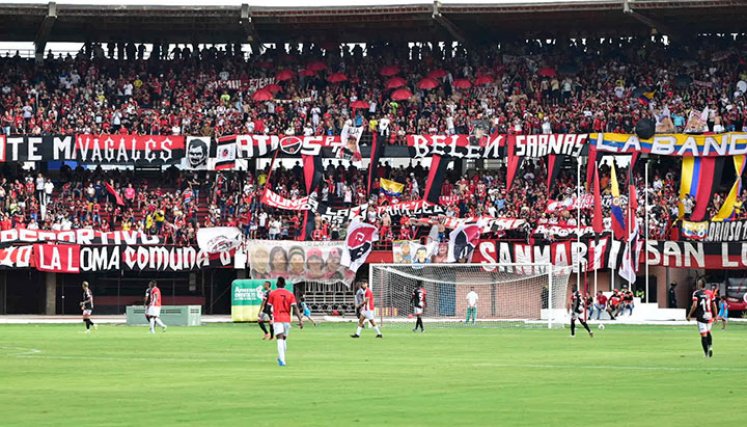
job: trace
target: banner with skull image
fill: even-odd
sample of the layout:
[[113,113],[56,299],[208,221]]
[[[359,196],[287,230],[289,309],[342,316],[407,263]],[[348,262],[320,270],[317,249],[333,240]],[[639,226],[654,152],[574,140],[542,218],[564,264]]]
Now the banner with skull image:
[[209,137],[187,136],[186,155],[183,162],[183,168],[190,170],[208,170],[208,161],[210,157],[210,152],[211,138]]

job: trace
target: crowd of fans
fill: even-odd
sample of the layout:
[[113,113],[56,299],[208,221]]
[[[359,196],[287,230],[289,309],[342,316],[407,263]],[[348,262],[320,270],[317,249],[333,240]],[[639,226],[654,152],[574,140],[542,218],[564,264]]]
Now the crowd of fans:
[[[143,45],[110,45],[106,53],[101,45],[86,45],[76,57],[48,58],[41,67],[19,56],[0,58],[0,110],[4,132],[41,134],[114,133],[213,135],[258,133],[277,134],[337,134],[348,119],[388,137],[392,143],[401,143],[405,134],[468,133],[475,120],[487,121],[492,131],[503,133],[579,133],[605,131],[631,132],[640,118],[654,118],[662,130],[682,131],[692,108],[705,113],[710,131],[745,130],[747,115],[744,96],[747,67],[740,55],[746,46],[744,38],[710,36],[668,44],[663,39],[635,38],[509,43],[467,47],[424,44],[376,44],[329,47],[307,44],[283,49],[268,49],[259,55],[248,55],[237,46],[172,49],[156,45],[147,59]],[[253,101],[257,87],[233,83],[253,79],[275,79],[284,70],[287,75],[270,88],[273,100]],[[390,77],[380,75],[383,67],[392,68],[414,95],[407,100],[393,101]],[[438,84],[434,89],[418,89],[418,83],[430,74]],[[355,101],[366,101],[368,108],[351,108]],[[470,81],[469,89],[456,82]]]
[[[492,133],[537,133],[632,132],[640,118],[653,118],[659,131],[683,132],[692,111],[698,111],[707,132],[747,131],[745,99],[747,67],[740,54],[746,47],[745,37],[704,36],[676,44],[653,38],[508,43],[470,47],[423,44],[322,47],[309,44],[287,50],[269,49],[258,55],[247,55],[239,46],[178,48],[155,46],[147,57],[143,45],[87,45],[76,57],[48,57],[42,66],[17,56],[0,58],[0,123],[4,134],[134,133],[219,136],[227,134],[337,135],[347,121],[378,134],[391,144],[403,144],[405,134],[470,133],[475,126],[487,126]],[[90,227],[102,230],[137,230],[160,235],[166,242],[193,244],[199,226],[236,225],[252,238],[287,239],[303,238],[304,213],[271,209],[260,203],[265,187],[291,200],[307,196],[300,163],[291,168],[251,172],[193,173],[172,168],[152,179],[124,170],[105,171],[63,168],[58,174],[39,174],[6,165],[0,185],[1,228],[64,229]],[[493,233],[492,237],[519,239],[556,238],[531,233],[537,224],[579,225],[575,209],[547,211],[548,201],[575,197],[577,190],[576,166],[564,168],[548,192],[547,171],[543,158],[525,162],[510,191],[506,191],[505,167],[449,173],[442,188],[444,217],[489,217],[526,219],[525,229]],[[380,226],[382,241],[446,235],[442,226],[414,218],[376,215],[373,206],[422,199],[428,169],[417,161],[404,168],[380,164],[378,175],[406,185],[401,195],[393,196],[366,189],[367,171],[342,163],[326,165],[323,183],[312,195],[327,206],[348,207],[371,204],[363,218]],[[651,239],[675,238],[680,204],[687,218],[694,208],[692,198],[679,196],[679,160],[663,158],[651,162],[649,187],[644,190],[641,164],[630,174],[619,166],[616,171],[622,183],[631,178],[639,190],[637,219],[642,227],[647,205]],[[313,240],[344,239],[345,223],[328,223],[318,216],[311,227]],[[389,67],[414,94],[407,100],[393,101],[383,67]],[[709,216],[717,212],[728,188],[719,188],[708,208]],[[600,167],[603,193],[609,199],[609,158]],[[432,89],[418,89],[418,82],[431,75],[438,85]],[[247,87],[252,78],[276,83],[270,88]],[[254,101],[256,90],[272,91],[272,100]],[[582,210],[581,225],[590,225],[592,210]],[[355,101],[365,101],[367,107],[352,108]],[[742,218],[742,194],[736,215]],[[124,203],[119,205],[112,193],[120,194]]]

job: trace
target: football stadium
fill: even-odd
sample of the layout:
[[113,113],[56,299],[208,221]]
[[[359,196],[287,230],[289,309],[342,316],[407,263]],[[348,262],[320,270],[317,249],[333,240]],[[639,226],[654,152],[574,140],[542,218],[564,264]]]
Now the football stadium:
[[0,426],[284,426],[498,426],[665,426],[712,423],[738,426],[747,393],[747,187],[743,186],[747,156],[747,2],[743,0],[466,0],[172,1],[22,0],[0,3]]

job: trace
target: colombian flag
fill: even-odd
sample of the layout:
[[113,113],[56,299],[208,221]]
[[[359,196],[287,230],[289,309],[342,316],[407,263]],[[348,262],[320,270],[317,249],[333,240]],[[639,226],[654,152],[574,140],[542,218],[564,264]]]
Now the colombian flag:
[[613,198],[610,210],[612,226],[612,228],[615,238],[619,240],[627,239],[628,237],[626,233],[626,222],[621,203],[618,180],[616,174],[616,170],[614,160],[611,167],[611,190]]
[[404,184],[398,183],[394,181],[382,178],[380,178],[380,188],[389,196],[393,197],[397,197],[401,196],[404,189]]
[[[707,212],[707,208],[713,195],[714,188],[720,184],[725,157],[682,157],[682,165],[680,195],[680,200],[683,200],[685,196],[689,194],[694,200],[694,207],[690,219],[692,221],[703,221]],[[680,217],[684,217],[684,209],[680,201],[679,209]]]
[[737,202],[737,198],[742,190],[742,179],[741,177],[745,168],[745,155],[733,156],[734,165],[736,173],[736,180],[730,191],[726,197],[718,213],[711,219],[714,221],[722,221],[734,219],[735,209]]
[[655,91],[645,91],[638,97],[638,101],[642,104],[645,105],[649,105],[649,104],[653,99],[655,95]]

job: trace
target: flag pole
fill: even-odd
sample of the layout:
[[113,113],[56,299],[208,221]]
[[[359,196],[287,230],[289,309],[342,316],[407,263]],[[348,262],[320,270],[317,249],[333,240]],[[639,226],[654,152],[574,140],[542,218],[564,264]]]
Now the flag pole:
[[[634,179],[633,174],[633,164],[631,159],[628,172],[628,194],[627,213],[628,211],[627,220],[627,234],[626,238],[627,242],[627,248],[631,261],[632,266],[632,261],[633,255],[631,252],[631,246],[632,218],[635,213],[631,209],[632,205],[632,201],[633,195],[630,191],[630,183],[632,183]],[[628,290],[633,293],[633,283],[630,279],[628,276]],[[635,266],[633,266],[633,274],[635,274]]]
[[649,202],[648,198],[649,180],[649,160],[647,156],[645,160],[645,169],[644,176],[645,180],[644,185],[644,197],[645,219],[645,239],[644,252],[645,286],[645,302],[649,304],[649,265],[647,252],[649,237]]
[[581,288],[580,280],[581,276],[580,241],[581,219],[581,175],[581,165],[582,157],[577,155],[577,193],[576,197],[577,213],[577,223],[576,227],[577,241],[576,255],[577,261],[577,288],[580,292]]

